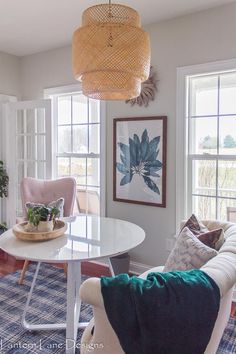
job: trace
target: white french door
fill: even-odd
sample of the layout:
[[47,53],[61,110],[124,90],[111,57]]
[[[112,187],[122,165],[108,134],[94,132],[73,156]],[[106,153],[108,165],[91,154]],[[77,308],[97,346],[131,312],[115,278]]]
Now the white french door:
[[7,223],[9,227],[16,223],[16,217],[22,215],[22,208],[20,192],[20,186],[21,180],[25,177],[33,177],[41,179],[51,178],[52,172],[52,154],[51,131],[52,122],[51,117],[51,100],[38,100],[34,101],[24,101],[5,104],[5,119],[6,147],[6,159],[9,177],[9,196],[7,200],[6,212],[7,218]]
[[[16,102],[17,98],[14,96],[0,94],[0,160],[3,160],[4,163],[6,163],[6,140],[5,117],[5,104],[11,102]],[[0,199],[0,222],[2,222],[6,221],[6,199],[4,198]]]

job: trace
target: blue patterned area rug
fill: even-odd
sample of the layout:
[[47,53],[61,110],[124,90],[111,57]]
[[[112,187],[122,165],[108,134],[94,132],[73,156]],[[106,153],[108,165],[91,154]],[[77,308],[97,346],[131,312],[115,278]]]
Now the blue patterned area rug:
[[[21,324],[21,318],[35,269],[35,264],[31,264],[29,270],[26,274],[24,285],[17,285],[20,272],[17,271],[0,278],[0,354],[47,354],[51,353],[60,354],[65,354],[65,330],[43,331],[38,331],[30,332],[24,329]],[[26,320],[32,323],[53,323],[65,321],[66,307],[66,278],[63,270],[48,264],[42,264],[40,268],[28,314]],[[83,322],[89,321],[92,316],[92,308],[88,305],[82,304],[80,319]],[[79,354],[80,339],[83,331],[79,329],[76,346],[76,354]]]
[[230,319],[226,328],[218,349],[216,354],[229,354],[236,353],[236,318],[230,318]]
[[[35,268],[35,264],[31,264],[30,268],[26,275],[24,285],[20,286],[17,283],[19,276],[19,271],[0,278],[0,354],[53,354],[65,354],[65,330],[30,332],[24,329],[21,325],[21,317],[29,290]],[[66,279],[63,270],[44,263],[40,269],[30,309],[28,313],[27,320],[33,323],[48,323],[65,321],[66,299]],[[229,354],[236,353],[236,319],[231,318],[226,329],[218,350],[216,354]],[[92,316],[92,308],[88,305],[82,303],[81,321],[85,322],[90,320]],[[76,350],[76,354],[79,354],[80,340],[82,333],[79,329],[77,339]]]

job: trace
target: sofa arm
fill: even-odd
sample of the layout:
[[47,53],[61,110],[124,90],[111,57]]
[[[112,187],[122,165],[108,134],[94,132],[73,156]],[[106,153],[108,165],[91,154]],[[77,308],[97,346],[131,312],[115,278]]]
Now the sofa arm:
[[[104,308],[104,304],[102,295],[101,290],[101,286],[100,279],[98,278],[93,277],[84,281],[80,287],[79,294],[81,300],[93,306],[97,307]],[[140,275],[141,278],[146,279],[147,275],[151,272],[162,272],[162,271],[164,267],[163,266],[159,266],[151,269]]]
[[236,255],[228,252],[223,252],[225,253],[220,253],[215,257],[210,260],[203,266],[202,266],[201,270],[205,272],[215,281],[218,286],[220,290],[221,297],[222,297],[233,287],[236,282]]
[[95,307],[97,307],[104,308],[104,304],[102,295],[101,290],[101,286],[100,279],[98,278],[90,278],[86,280],[85,280],[80,287],[79,294],[81,300]]

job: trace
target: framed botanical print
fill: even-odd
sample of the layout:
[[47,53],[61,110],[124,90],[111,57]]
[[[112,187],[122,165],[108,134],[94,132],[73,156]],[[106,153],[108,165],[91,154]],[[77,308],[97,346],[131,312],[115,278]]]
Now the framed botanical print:
[[123,202],[141,204],[160,207],[166,207],[166,151],[167,129],[167,116],[157,116],[155,117],[121,118],[114,119],[113,126],[113,200]]

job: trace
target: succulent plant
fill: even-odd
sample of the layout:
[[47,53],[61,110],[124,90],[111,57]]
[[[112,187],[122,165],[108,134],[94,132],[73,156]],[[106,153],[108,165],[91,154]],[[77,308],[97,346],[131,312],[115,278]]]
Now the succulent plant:
[[120,158],[121,162],[117,162],[116,165],[117,170],[124,175],[120,181],[120,185],[122,186],[131,182],[134,175],[136,174],[143,178],[144,181],[148,188],[154,192],[160,195],[160,191],[158,187],[151,177],[161,177],[157,172],[162,169],[162,163],[157,159],[159,152],[158,146],[160,142],[160,136],[155,137],[150,142],[147,129],[142,132],[141,141],[137,134],[133,134],[133,139],[129,137],[129,145],[119,142],[118,145],[121,151]]

